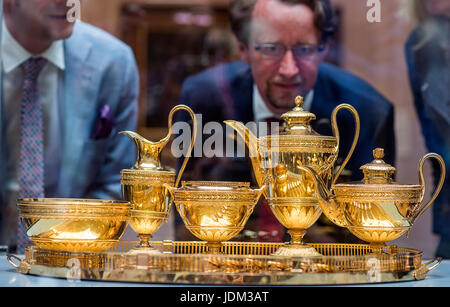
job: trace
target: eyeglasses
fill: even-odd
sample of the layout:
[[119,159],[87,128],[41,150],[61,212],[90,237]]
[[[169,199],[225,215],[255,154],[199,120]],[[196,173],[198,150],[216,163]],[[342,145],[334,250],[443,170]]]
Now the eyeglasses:
[[323,45],[315,46],[317,45],[301,44],[295,45],[289,48],[283,45],[266,43],[267,44],[254,44],[253,46],[255,50],[261,53],[261,55],[269,59],[276,60],[281,60],[284,56],[287,50],[291,50],[294,57],[296,61],[309,60],[315,59],[325,49]]

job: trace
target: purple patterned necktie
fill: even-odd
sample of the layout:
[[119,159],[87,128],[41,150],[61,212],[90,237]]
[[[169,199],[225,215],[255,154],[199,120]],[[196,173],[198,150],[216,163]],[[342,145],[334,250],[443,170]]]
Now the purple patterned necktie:
[[[24,72],[24,80],[22,97],[21,116],[21,132],[20,153],[19,176],[19,198],[40,198],[44,197],[44,159],[43,136],[43,114],[37,81],[39,74],[47,62],[45,58],[31,58],[25,62],[21,66]],[[18,228],[17,249],[17,253],[23,253],[26,245],[29,242],[27,237],[25,228],[19,218]]]

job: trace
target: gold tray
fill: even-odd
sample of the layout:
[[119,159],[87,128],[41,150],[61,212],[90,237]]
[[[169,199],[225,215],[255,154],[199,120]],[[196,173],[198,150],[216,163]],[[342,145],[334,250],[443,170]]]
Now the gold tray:
[[205,242],[184,242],[166,241],[150,242],[163,254],[128,254],[127,251],[135,248],[138,242],[120,241],[111,250],[101,253],[80,253],[44,250],[32,245],[26,248],[25,261],[13,255],[8,255],[8,261],[20,272],[24,274],[83,280],[169,284],[188,284],[203,285],[207,284],[228,285],[314,285],[337,284],[359,284],[421,280],[440,263],[441,259],[436,259],[427,263],[422,264],[422,252],[419,250],[394,246],[386,246],[374,251],[369,245],[359,244],[309,244],[323,256],[307,257],[271,256],[284,243],[225,242],[221,250],[222,254],[205,254],[207,248]]

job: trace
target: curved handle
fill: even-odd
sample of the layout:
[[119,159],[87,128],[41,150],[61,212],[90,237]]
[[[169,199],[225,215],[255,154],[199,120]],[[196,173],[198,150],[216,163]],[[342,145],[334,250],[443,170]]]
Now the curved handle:
[[415,222],[417,218],[421,216],[425,211],[434,201],[440,192],[444,183],[446,172],[445,162],[441,156],[435,153],[429,153],[422,158],[419,165],[419,180],[420,184],[423,188],[423,194],[425,194],[425,182],[423,172],[423,166],[425,161],[430,158],[435,158],[439,162],[441,170],[440,180],[436,188],[434,193],[429,202],[425,205],[416,213],[412,219],[411,224]]
[[164,182],[163,187],[166,191],[168,191],[166,198],[166,205],[169,206],[171,205],[174,200],[173,187],[167,183],[165,183]]
[[[347,164],[353,153],[359,139],[360,129],[360,120],[359,115],[355,108],[348,104],[342,104],[333,109],[331,120],[333,132],[337,140],[337,147],[339,151],[340,140],[339,131],[336,118],[339,111],[343,109],[347,109],[351,112],[355,119],[355,133],[352,145],[348,154],[342,165],[336,173],[332,181],[332,185],[334,185]],[[337,160],[338,155],[336,155]],[[334,164],[335,160],[333,163]]]
[[175,183],[175,187],[178,187],[180,180],[185,168],[188,161],[191,155],[195,143],[197,132],[197,123],[195,115],[191,108],[185,105],[176,105],[171,111],[169,115],[169,132],[166,138],[170,138],[172,131],[172,126],[173,116],[176,111],[180,110],[184,110],[188,112],[193,122],[193,128],[191,138],[191,143],[187,153],[181,167],[179,172]]
[[[421,265],[417,270],[413,272],[413,275],[414,279],[419,280],[423,280],[429,272],[433,270],[442,262],[442,258],[440,257],[437,258],[430,261],[426,263]],[[431,265],[431,267],[427,267],[430,265]]]
[[[12,254],[8,254],[7,257],[8,262],[19,272],[23,274],[28,274],[28,273],[30,270],[30,266],[27,262]],[[13,259],[19,261],[19,264],[14,263]]]
[[258,194],[257,195],[257,200],[259,200],[262,194],[267,190],[269,186],[268,184],[268,180],[264,180],[265,183],[259,188],[258,189],[254,189],[256,190]]

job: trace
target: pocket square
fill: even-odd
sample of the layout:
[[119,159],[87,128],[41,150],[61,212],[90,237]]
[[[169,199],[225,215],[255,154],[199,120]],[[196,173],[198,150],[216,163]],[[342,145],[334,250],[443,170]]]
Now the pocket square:
[[93,132],[91,136],[91,139],[96,140],[102,139],[108,137],[111,133],[114,123],[114,119],[110,109],[109,105],[104,105],[101,110],[98,118],[94,127]]

